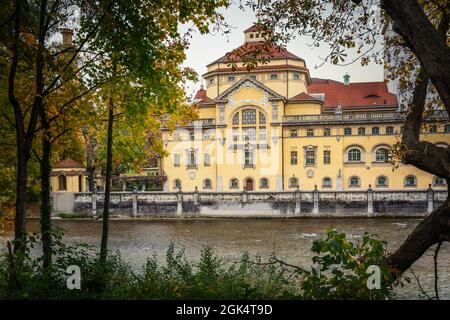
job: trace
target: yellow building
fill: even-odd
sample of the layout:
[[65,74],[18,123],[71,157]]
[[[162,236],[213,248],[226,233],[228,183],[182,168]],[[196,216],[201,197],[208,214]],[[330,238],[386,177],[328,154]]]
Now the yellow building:
[[55,164],[53,167],[51,175],[51,188],[53,192],[82,192],[86,191],[86,170],[84,166],[78,162],[69,158],[67,158]]
[[[411,190],[428,188],[430,184],[435,188],[445,188],[445,181],[424,172],[414,167],[400,164],[394,168],[388,161],[390,147],[399,139],[404,117],[398,110],[396,95],[388,92],[387,85],[383,82],[351,83],[348,75],[344,75],[344,82],[323,79],[311,78],[304,60],[291,53],[272,45],[270,62],[257,67],[249,72],[238,57],[228,54],[209,64],[204,76],[207,85],[196,93],[195,102],[199,107],[199,120],[188,126],[178,128],[175,132],[163,131],[164,146],[170,155],[164,159],[163,166],[167,179],[164,189],[168,191],[192,191],[196,188],[200,191],[262,191],[313,190],[316,186],[320,190],[364,190],[370,187],[374,189]],[[445,146],[450,143],[450,124],[433,125],[423,133],[423,139]],[[245,43],[237,50],[247,50],[256,46],[262,39],[257,29],[252,27],[244,31]],[[237,63],[234,69],[229,64],[230,58]]]

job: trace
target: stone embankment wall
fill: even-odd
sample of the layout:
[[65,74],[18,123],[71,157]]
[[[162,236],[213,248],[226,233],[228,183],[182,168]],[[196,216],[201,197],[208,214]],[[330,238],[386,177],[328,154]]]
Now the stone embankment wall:
[[[403,191],[375,191],[371,189],[364,191],[343,191],[335,192],[315,190],[311,191],[263,192],[111,192],[110,211],[112,215],[135,217],[147,216],[152,217],[294,217],[311,216],[315,217],[368,216],[422,216],[430,212],[444,202],[447,196],[447,191],[429,189],[425,190]],[[53,192],[54,213],[86,213],[91,216],[96,216],[102,213],[104,199],[104,193],[87,193]]]

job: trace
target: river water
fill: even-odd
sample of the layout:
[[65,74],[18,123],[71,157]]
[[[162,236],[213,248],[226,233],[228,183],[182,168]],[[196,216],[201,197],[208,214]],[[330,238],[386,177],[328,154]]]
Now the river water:
[[[136,268],[140,268],[148,257],[155,253],[162,261],[169,244],[173,242],[176,248],[185,248],[188,258],[197,260],[203,246],[212,246],[217,254],[227,261],[238,260],[245,251],[253,255],[267,256],[273,253],[288,262],[303,266],[310,266],[312,254],[310,250],[313,241],[325,235],[327,227],[332,226],[340,232],[345,232],[350,239],[356,241],[366,232],[378,234],[380,238],[388,241],[388,249],[392,251],[399,247],[402,242],[418,223],[420,219],[346,218],[332,219],[195,219],[115,220],[110,222],[109,249],[119,250],[124,258]],[[101,232],[101,221],[54,220],[54,223],[65,231],[65,241],[69,243],[80,242],[99,245]],[[434,296],[434,279],[433,258],[434,252],[433,248],[414,264],[413,269],[423,288],[430,296]],[[439,291],[441,298],[450,299],[450,243],[444,243],[441,248],[438,261],[439,279]],[[397,290],[398,299],[424,298],[414,277],[409,271],[406,275],[412,278],[413,282]],[[29,231],[39,231],[39,220],[32,219],[28,221]]]

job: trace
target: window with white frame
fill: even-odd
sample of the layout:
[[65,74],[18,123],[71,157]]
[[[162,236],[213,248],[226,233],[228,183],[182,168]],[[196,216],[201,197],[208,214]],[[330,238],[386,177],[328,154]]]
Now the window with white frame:
[[205,153],[204,156],[204,166],[210,166],[211,164],[210,154],[209,153]]
[[254,127],[243,127],[243,140],[246,141],[255,141],[256,139],[256,128]]
[[316,150],[312,149],[309,149],[305,151],[305,165],[308,166],[314,166],[316,163]]
[[289,188],[297,188],[299,185],[298,178],[294,177],[291,177],[289,180]]
[[351,178],[350,176],[349,183],[349,187],[360,187],[360,178],[356,176],[352,176]]
[[266,124],[266,118],[264,114],[265,113],[259,112],[259,124]]
[[239,125],[239,112],[238,112],[233,116],[232,123],[234,125]]
[[379,135],[380,131],[380,128],[378,127],[372,127],[372,135]]
[[387,177],[383,176],[380,176],[376,178],[376,186],[379,187],[387,187],[388,185],[388,181]]
[[405,177],[404,182],[404,186],[407,187],[413,187],[417,185],[417,178],[413,175],[409,175]]
[[385,147],[379,147],[381,148],[377,148],[375,152],[375,161],[378,162],[387,162],[389,159],[389,149]]
[[187,151],[187,166],[192,167],[193,167],[197,166],[196,151],[193,149],[191,149]]
[[260,127],[259,130],[259,137],[260,141],[266,141],[267,139],[267,132],[266,127]]
[[247,166],[253,166],[254,164],[254,150],[253,150],[248,146],[246,146],[244,150],[244,165]]
[[297,165],[298,162],[297,151],[291,151],[290,154],[290,161],[291,165]]
[[392,126],[387,126],[386,129],[386,134],[394,134],[394,127]]
[[180,167],[180,154],[176,153],[175,152],[173,159],[174,163],[174,167]]
[[203,182],[203,189],[211,189],[212,187],[212,183],[210,179],[205,179]]
[[230,189],[238,189],[239,187],[238,179],[234,178],[230,180]]
[[267,178],[261,178],[260,181],[260,188],[263,189],[267,189],[269,186],[269,182]]
[[328,177],[326,177],[322,179],[322,187],[325,188],[331,188],[332,186],[332,179]]
[[436,186],[445,186],[445,179],[437,176],[434,176],[433,179],[433,185]]
[[358,135],[365,135],[366,134],[365,127],[359,127],[358,130]]
[[347,158],[348,162],[361,162],[362,157],[362,153],[360,149],[354,148],[352,148],[348,150],[347,154]]
[[175,179],[173,185],[174,189],[178,189],[177,190],[181,189],[182,185],[182,184],[180,179]]
[[329,150],[324,150],[323,153],[323,160],[324,164],[331,164],[331,151]]

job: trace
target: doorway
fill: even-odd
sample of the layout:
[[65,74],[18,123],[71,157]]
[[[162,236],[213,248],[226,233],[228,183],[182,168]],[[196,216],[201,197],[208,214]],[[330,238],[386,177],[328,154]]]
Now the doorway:
[[245,182],[245,190],[248,191],[253,191],[253,179],[249,178],[247,178]]

